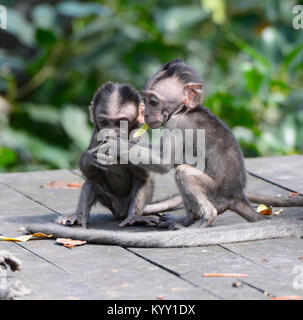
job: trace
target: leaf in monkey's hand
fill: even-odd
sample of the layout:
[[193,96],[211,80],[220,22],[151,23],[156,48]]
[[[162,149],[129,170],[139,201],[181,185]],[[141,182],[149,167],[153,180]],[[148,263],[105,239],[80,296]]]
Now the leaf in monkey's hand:
[[87,241],[78,240],[74,240],[69,238],[57,238],[56,241],[58,244],[62,244],[64,246],[70,248],[74,248],[72,247],[83,245],[87,243]]
[[66,189],[81,188],[83,184],[83,182],[74,181],[72,182],[61,181],[57,180],[59,181],[52,181],[44,184],[41,188],[50,189]]
[[268,207],[263,204],[262,204],[258,206],[257,211],[259,213],[263,215],[271,215],[272,213],[272,207]]
[[148,124],[145,124],[134,133],[133,137],[136,138],[142,135],[146,132],[148,128]]

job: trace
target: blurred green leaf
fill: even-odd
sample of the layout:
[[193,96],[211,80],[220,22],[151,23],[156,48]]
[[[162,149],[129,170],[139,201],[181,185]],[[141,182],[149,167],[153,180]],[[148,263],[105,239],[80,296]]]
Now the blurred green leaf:
[[53,30],[56,28],[55,22],[56,20],[56,13],[54,7],[49,4],[42,4],[35,6],[32,11],[32,15],[33,23],[37,27],[42,29]]
[[302,43],[298,43],[284,58],[284,63],[286,67],[290,67],[299,55],[301,55],[301,60],[298,60],[297,63],[298,63],[302,61],[303,43],[302,41]]
[[90,15],[107,15],[111,12],[109,8],[97,3],[86,3],[75,1],[65,1],[57,5],[57,9],[59,13],[67,16],[76,17],[84,17]]
[[248,89],[254,93],[257,93],[264,79],[263,73],[262,75],[257,69],[252,67],[248,67],[244,72],[245,80],[246,78],[246,85]]
[[[130,83],[140,90],[152,74],[164,63],[175,58],[181,58],[197,70],[204,80],[204,104],[217,116],[231,128],[239,141],[245,156],[262,156],[298,153],[303,153],[303,61],[303,33],[292,28],[292,9],[298,0],[249,0],[212,0],[164,1],[127,1],[123,0],[101,1],[24,1],[4,0],[8,10],[8,29],[0,31],[0,93],[9,103],[9,109],[0,104],[1,147],[6,149],[5,163],[0,163],[0,170],[38,170],[77,166],[81,152],[87,148],[91,132],[87,108],[97,88],[108,80]],[[13,154],[18,155],[13,162]]]
[[49,47],[55,44],[56,42],[56,38],[55,34],[51,30],[41,29],[40,28],[36,30],[36,39],[39,44],[43,47]]
[[20,153],[27,157],[33,156],[40,161],[48,162],[59,168],[68,168],[70,165],[69,161],[70,155],[68,151],[46,143],[42,140],[37,137],[33,136],[28,133],[24,131],[18,131],[10,129],[6,129],[2,131],[1,136],[3,144],[9,147],[9,148],[19,150]]
[[12,150],[8,148],[2,147],[0,145],[0,167],[9,166],[15,163],[16,163],[17,159],[17,154]]
[[92,132],[92,130],[88,122],[88,112],[86,113],[82,110],[76,106],[69,105],[65,106],[61,114],[61,122],[64,129],[68,135],[79,148],[81,150],[85,150],[89,143]]
[[7,9],[7,31],[12,34],[16,36],[18,38],[20,42],[30,46],[33,46],[34,42],[34,29],[32,25],[25,18],[20,12],[14,9],[8,8]]
[[28,103],[23,105],[24,111],[28,114],[30,118],[34,121],[45,123],[53,124],[55,125],[60,123],[60,111],[57,109],[51,106],[47,105],[39,105]]
[[267,58],[258,52],[258,51],[235,35],[233,34],[229,34],[228,37],[229,40],[246,53],[251,56],[254,60],[258,62],[267,69],[270,67],[270,63]]

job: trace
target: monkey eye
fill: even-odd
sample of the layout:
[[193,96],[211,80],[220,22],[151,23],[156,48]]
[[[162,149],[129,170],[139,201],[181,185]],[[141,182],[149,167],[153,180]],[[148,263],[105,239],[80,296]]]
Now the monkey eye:
[[100,122],[99,120],[99,125],[101,128],[107,126],[107,121],[105,120],[101,120]]
[[153,106],[157,106],[158,105],[158,101],[154,99],[151,99],[150,101],[150,105]]

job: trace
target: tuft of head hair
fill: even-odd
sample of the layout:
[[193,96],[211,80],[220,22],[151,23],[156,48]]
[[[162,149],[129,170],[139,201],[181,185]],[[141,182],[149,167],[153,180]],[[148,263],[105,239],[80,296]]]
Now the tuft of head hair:
[[125,105],[128,102],[133,102],[138,108],[141,101],[141,97],[135,88],[130,85],[126,84],[114,83],[110,81],[106,83],[99,88],[94,95],[93,99],[89,107],[90,119],[91,122],[94,123],[95,114],[94,114],[96,107],[100,106],[107,107],[110,98],[116,91],[118,95],[118,105],[121,106]]
[[141,101],[141,97],[135,88],[128,84],[120,84],[118,85],[119,101],[119,105],[123,105],[122,106],[128,102],[132,102],[133,103],[138,107]]
[[151,89],[153,85],[165,79],[174,77],[179,79],[184,85],[190,83],[202,83],[202,79],[196,71],[191,67],[186,64],[180,59],[175,59],[163,65],[150,79],[147,83],[144,89]]

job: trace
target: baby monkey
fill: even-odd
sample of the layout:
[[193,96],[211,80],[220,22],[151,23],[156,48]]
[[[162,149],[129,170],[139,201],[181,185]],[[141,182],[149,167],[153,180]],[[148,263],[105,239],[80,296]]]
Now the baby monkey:
[[[129,85],[109,82],[100,87],[95,94],[90,107],[90,117],[95,127],[92,136],[88,149],[83,154],[80,159],[80,168],[85,179],[75,214],[60,216],[57,220],[58,224],[68,225],[78,224],[87,229],[88,218],[92,207],[97,202],[110,209],[114,217],[118,219],[126,219],[125,223],[131,224],[132,217],[136,216],[136,224],[140,224],[140,219],[146,224],[153,223],[155,217],[142,217],[142,215],[154,213],[153,205],[146,206],[151,200],[153,193],[153,181],[150,172],[142,168],[138,168],[131,164],[123,164],[117,163],[106,167],[107,154],[103,154],[99,152],[102,148],[102,144],[107,140],[109,136],[120,137],[120,125],[124,120],[128,125],[127,139],[132,130],[138,128],[143,119],[144,106],[139,95],[135,89]],[[156,204],[157,210],[165,209],[165,200],[162,207]],[[125,224],[122,222],[121,227]]]

